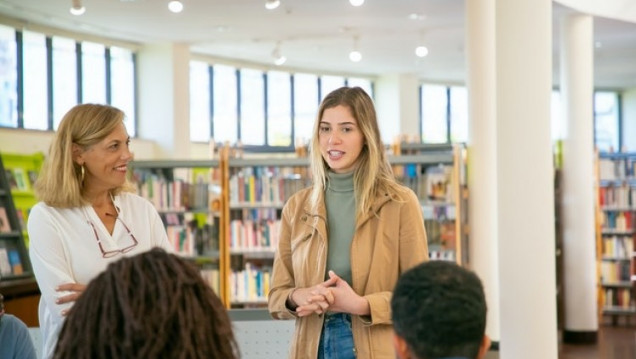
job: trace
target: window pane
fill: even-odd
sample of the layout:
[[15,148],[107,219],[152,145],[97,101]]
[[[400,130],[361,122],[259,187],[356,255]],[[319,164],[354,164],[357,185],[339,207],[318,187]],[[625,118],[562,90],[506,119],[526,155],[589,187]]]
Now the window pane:
[[596,144],[600,151],[619,151],[618,130],[618,95],[614,92],[595,92],[594,98],[595,132]]
[[275,71],[271,71],[267,73],[268,79],[268,135],[268,145],[273,146],[292,146],[291,131],[291,91],[290,74],[286,72]]
[[16,34],[13,28],[0,25],[0,126],[13,127],[17,127],[17,55]]
[[421,93],[422,113],[422,141],[425,143],[447,143],[447,91],[445,86],[431,85],[423,85]]
[[98,44],[89,42],[82,42],[82,103],[95,103],[106,104],[106,79],[105,48],[102,44]]
[[110,53],[111,75],[111,104],[125,112],[126,117],[125,124],[129,136],[136,137],[135,126],[136,122],[135,99],[135,73],[133,53],[127,49],[116,47],[110,47]]
[[344,86],[345,85],[345,81],[344,77],[336,76],[332,76],[326,75],[321,77],[321,99],[324,99],[328,94],[334,90]]
[[311,139],[313,127],[317,114],[319,105],[318,98],[318,92],[317,75],[305,74],[294,74],[294,119],[296,142],[307,144]]
[[29,129],[48,130],[48,117],[47,110],[48,106],[47,93],[47,67],[46,40],[43,34],[26,31],[23,32],[23,56],[24,65],[23,69],[24,87],[24,108],[23,112],[24,128]]
[[451,142],[455,143],[460,142],[466,143],[468,138],[468,106],[467,89],[464,87],[450,87],[450,112],[451,134]]
[[53,88],[53,130],[57,129],[65,113],[77,104],[77,71],[76,42],[71,39],[60,37],[52,37],[52,73],[53,80],[52,84]]
[[240,120],[241,130],[241,140],[244,145],[252,145],[261,146],[265,144],[265,136],[264,125],[265,121],[264,110],[264,85],[263,72],[259,70],[249,69],[241,69],[241,92],[240,96],[241,100],[241,116]]
[[357,87],[355,86],[362,88],[369,96],[373,98],[372,83],[370,80],[361,78],[348,78],[347,82],[349,87]]
[[565,120],[563,113],[561,99],[559,91],[553,90],[551,94],[551,140],[556,141],[564,138],[564,131],[563,131]]
[[213,120],[214,138],[215,142],[223,142],[228,141],[235,144],[237,140],[237,91],[236,68],[222,65],[215,65],[213,68]]
[[209,142],[211,133],[210,128],[210,106],[209,67],[207,63],[196,61],[190,61],[190,140],[194,142]]

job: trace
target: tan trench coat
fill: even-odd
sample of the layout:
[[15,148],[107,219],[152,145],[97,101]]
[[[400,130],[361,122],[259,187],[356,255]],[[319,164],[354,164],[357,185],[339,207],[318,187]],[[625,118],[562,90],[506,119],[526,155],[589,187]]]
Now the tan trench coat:
[[[373,359],[396,358],[392,343],[392,328],[390,304],[393,289],[400,273],[428,259],[427,242],[422,212],[418,198],[410,189],[403,187],[398,201],[386,193],[375,198],[372,211],[358,221],[351,247],[352,289],[369,300],[371,316],[352,316],[352,329],[357,357],[363,359]],[[283,209],[279,245],[275,258],[268,304],[271,315],[276,319],[296,319],[295,330],[289,358],[302,359],[316,359],[324,316],[313,315],[299,318],[286,308],[285,302],[292,289],[310,287],[325,281],[328,238],[324,197],[316,212],[310,211],[309,200],[311,189],[307,188],[292,196]]]

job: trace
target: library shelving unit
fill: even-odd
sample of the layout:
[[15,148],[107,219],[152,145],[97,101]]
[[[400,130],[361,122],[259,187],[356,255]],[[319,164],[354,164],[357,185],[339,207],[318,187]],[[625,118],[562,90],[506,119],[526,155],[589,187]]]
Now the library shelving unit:
[[[227,308],[258,308],[266,306],[274,255],[277,247],[281,213],[286,200],[299,190],[312,185],[308,157],[264,157],[244,158],[240,155],[230,157],[230,148],[222,147],[217,160],[165,161],[134,161],[131,166],[133,180],[137,185],[140,194],[151,201],[159,211],[168,229],[172,225],[182,228],[184,233],[176,243],[175,250],[198,261],[213,260],[218,274],[218,293]],[[455,145],[442,148],[420,148],[416,154],[388,156],[399,181],[412,188],[421,200],[426,222],[431,258],[466,263],[466,251],[461,250],[466,244],[467,239],[465,202],[466,198],[463,148]],[[192,212],[198,213],[198,223],[213,223],[217,234],[213,253],[206,252],[206,246],[197,239],[189,240],[188,221]],[[193,205],[196,198],[181,200],[181,206],[171,205],[171,197],[179,197],[174,191],[181,187],[181,197],[197,184],[207,189],[200,192],[206,199],[201,206]]]
[[630,317],[636,315],[636,301],[634,295],[636,279],[636,254],[634,245],[636,241],[636,153],[598,153],[597,158],[597,197],[596,224],[597,230],[596,241],[599,277],[599,300],[600,316],[610,316],[615,325],[620,316]]
[[[0,169],[1,173],[0,178],[0,280],[3,284],[0,288],[0,294],[5,284],[9,285],[12,280],[24,279],[32,277],[32,272],[25,243],[22,228],[25,228],[21,223],[14,203],[12,191],[17,187],[16,183],[15,173],[11,168],[5,167],[4,162],[5,155],[0,156]],[[25,182],[25,178],[21,178],[16,180]],[[23,182],[20,186],[24,186]]]
[[21,229],[27,248],[29,242],[26,224],[31,209],[37,202],[33,189],[33,185],[38,175],[44,160],[44,154],[39,152],[29,155],[25,154],[5,153],[0,154],[4,165],[4,171],[9,182],[11,192],[20,226],[16,227]]
[[424,216],[429,246],[429,257],[433,260],[447,260],[454,261],[461,265],[466,265],[469,261],[467,248],[468,244],[468,191],[466,175],[466,150],[464,145],[409,143],[403,142],[393,146],[393,152],[401,155],[389,158],[396,176],[400,181],[414,190],[420,200]]
[[224,221],[222,221],[223,205],[221,186],[222,181],[220,160],[174,160],[132,161],[131,181],[136,185],[138,193],[153,203],[163,221],[174,252],[196,263],[202,275],[220,297],[225,292],[227,275],[220,264],[227,246],[220,245],[224,230]]

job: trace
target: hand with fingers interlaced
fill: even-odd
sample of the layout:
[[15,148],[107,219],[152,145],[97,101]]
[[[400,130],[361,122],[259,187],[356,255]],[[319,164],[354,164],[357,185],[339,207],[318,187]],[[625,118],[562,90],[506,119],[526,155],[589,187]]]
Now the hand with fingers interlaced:
[[348,283],[332,271],[329,271],[329,279],[313,287],[295,290],[290,297],[293,302],[299,304],[296,309],[296,313],[300,317],[316,314],[320,315],[328,311],[333,312],[340,312],[358,315],[368,315],[370,312],[369,304],[367,300],[355,292]]

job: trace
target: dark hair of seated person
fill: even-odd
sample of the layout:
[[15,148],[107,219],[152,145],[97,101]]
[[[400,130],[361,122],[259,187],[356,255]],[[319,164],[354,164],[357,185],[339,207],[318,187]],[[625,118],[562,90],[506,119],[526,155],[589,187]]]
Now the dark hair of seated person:
[[240,356],[226,309],[213,291],[205,282],[194,265],[175,255],[156,248],[149,251],[111,263],[106,270],[93,279],[71,309],[60,334],[54,355],[56,359],[87,358],[95,359],[142,358],[215,358],[232,359]]

